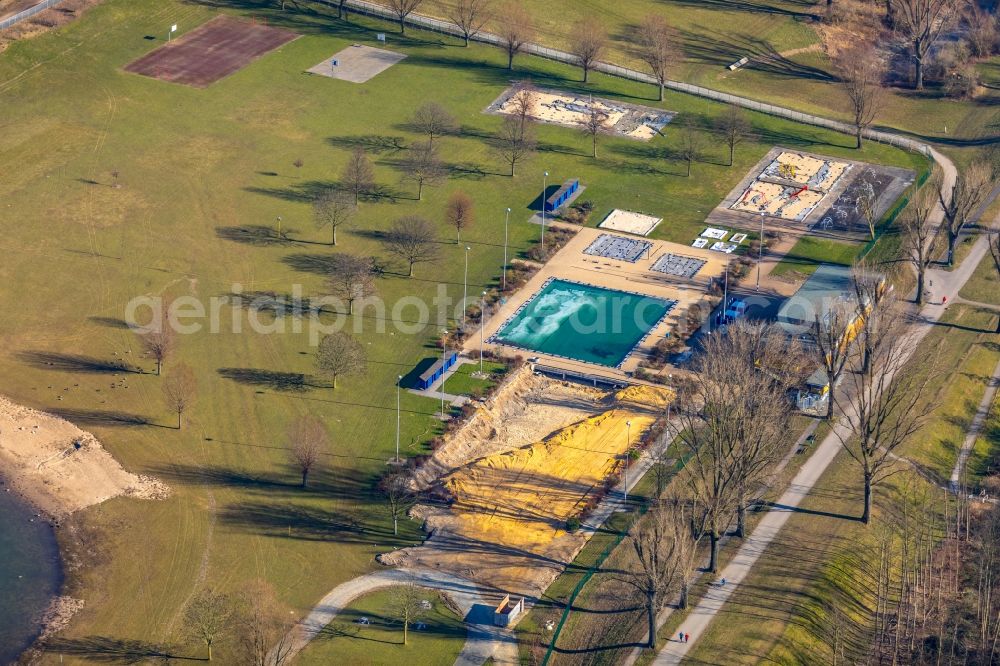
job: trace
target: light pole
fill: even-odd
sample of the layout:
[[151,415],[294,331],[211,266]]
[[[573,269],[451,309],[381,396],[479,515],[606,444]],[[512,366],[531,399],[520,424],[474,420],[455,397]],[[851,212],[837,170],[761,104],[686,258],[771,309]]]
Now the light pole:
[[508,260],[508,231],[509,219],[511,208],[507,206],[506,211],[504,227],[504,259],[502,271],[502,291],[506,292],[506,275]]
[[400,390],[402,378],[402,375],[398,375],[397,380],[397,412],[396,435],[396,455],[395,460],[399,464],[400,427]]
[[480,318],[481,322],[480,339],[480,374],[484,374],[484,329],[486,312],[485,311],[485,299],[487,292],[483,290],[482,294]]
[[442,379],[439,388],[441,408],[441,417],[443,421],[446,418],[444,404],[444,393],[443,389],[444,383],[444,374],[446,362],[447,345],[447,341],[446,337],[447,333],[447,329],[442,329]]
[[628,468],[630,449],[630,434],[631,420],[626,421],[627,433],[627,439],[624,464],[624,508],[627,512],[628,490]]
[[549,172],[545,170],[543,177],[542,207],[541,228],[541,239],[542,249],[544,253],[545,223],[546,205],[547,177],[549,176]]
[[282,223],[282,218],[280,215],[276,217],[277,231],[277,235],[278,239],[280,239],[282,235],[281,229]]
[[724,283],[724,294],[722,316],[722,321],[724,325],[726,322],[726,317],[728,297],[728,277],[730,268],[730,264],[728,260],[727,261],[725,270]]
[[466,322],[467,299],[468,277],[468,258],[471,247],[466,246],[465,251],[465,263],[463,283],[462,317],[462,328],[464,329]]
[[764,221],[765,215],[761,212],[761,221],[759,243],[759,252],[757,270],[757,281],[755,291],[759,292],[761,272],[762,252],[764,240]]

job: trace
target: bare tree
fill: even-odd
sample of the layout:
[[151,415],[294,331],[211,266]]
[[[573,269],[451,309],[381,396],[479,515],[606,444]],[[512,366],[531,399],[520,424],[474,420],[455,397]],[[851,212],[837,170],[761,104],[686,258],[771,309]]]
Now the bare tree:
[[507,2],[497,14],[495,30],[508,57],[508,69],[512,71],[514,58],[533,37],[535,32],[532,18],[526,9],[520,4],[516,2]]
[[635,42],[638,47],[638,56],[650,69],[658,84],[659,102],[664,100],[664,90],[668,77],[668,69],[678,57],[676,32],[661,15],[650,15],[642,20],[641,27],[635,36]]
[[177,414],[177,430],[182,427],[182,416],[195,400],[197,389],[197,382],[193,372],[190,367],[183,363],[178,363],[166,377],[162,386],[163,397],[167,408]]
[[293,646],[290,637],[290,631],[295,626],[287,612],[282,610],[272,587],[265,580],[256,580],[246,586],[241,595],[241,608],[237,618],[236,633],[238,637],[238,663],[250,666],[281,666],[288,660]]
[[393,534],[398,536],[398,521],[404,517],[413,505],[415,497],[410,487],[410,478],[405,472],[394,472],[386,475],[380,480],[378,488],[384,499],[393,522]]
[[719,121],[718,128],[729,150],[729,166],[733,166],[736,148],[746,140],[750,130],[750,124],[743,109],[735,105],[730,105]]
[[347,303],[348,307],[348,314],[353,314],[355,300],[366,298],[375,294],[376,290],[371,258],[347,254],[339,254],[332,257],[332,267],[328,282],[328,286],[331,294]]
[[212,648],[214,644],[232,630],[232,622],[234,610],[234,601],[227,595],[215,592],[212,588],[205,588],[198,592],[190,601],[185,608],[184,617],[187,633],[205,645],[207,652],[207,660],[212,661]]
[[141,336],[142,343],[145,355],[154,359],[156,363],[156,373],[158,377],[161,373],[162,366],[172,354],[175,348],[175,336],[173,330],[167,322],[163,320],[158,330],[152,330],[146,333]]
[[786,334],[778,327],[757,322],[739,321],[729,327],[725,336],[711,336],[706,342],[705,353],[716,355],[728,363],[739,386],[727,408],[733,409],[731,415],[736,421],[730,435],[733,439],[736,486],[736,536],[745,538],[747,509],[757,494],[770,480],[773,469],[782,456],[783,433],[787,432],[791,409],[788,393],[806,374],[807,362],[797,342],[789,342]]
[[591,100],[591,103],[583,124],[584,131],[589,135],[592,141],[592,156],[595,160],[598,156],[598,138],[607,131],[606,126],[609,116]]
[[[739,380],[728,366],[723,371],[721,358],[705,352],[694,358],[692,378],[677,389],[676,412],[679,423],[677,441],[688,458],[682,476],[696,501],[693,519],[695,540],[707,535],[710,541],[709,572],[717,571],[719,542],[739,503],[741,475],[737,460],[739,446],[735,431],[738,425],[734,414],[740,413]],[[709,338],[721,338],[720,334],[714,333]]]
[[309,474],[319,463],[323,454],[328,450],[330,441],[326,428],[321,419],[310,415],[304,415],[293,421],[288,430],[288,439],[291,445],[290,456],[301,472],[301,484],[304,489],[307,484]]
[[433,225],[427,219],[417,216],[408,216],[396,220],[385,236],[384,243],[389,253],[407,262],[408,266],[408,276],[412,277],[415,264],[435,261],[439,255],[439,250]]
[[357,211],[356,196],[352,198],[350,193],[334,188],[330,188],[319,194],[313,204],[313,214],[317,228],[329,227],[331,231],[331,245],[336,246],[337,242],[337,232],[338,228],[349,224]]
[[826,375],[828,398],[826,420],[832,420],[834,413],[834,391],[844,372],[848,358],[849,336],[855,317],[855,310],[852,304],[842,299],[838,299],[824,305],[819,312],[815,312],[811,335],[816,360]]
[[460,30],[464,39],[465,47],[469,46],[470,40],[480,33],[492,17],[491,12],[492,4],[491,0],[458,0],[448,13],[448,17]]
[[654,648],[656,633],[656,617],[666,604],[673,589],[680,586],[680,608],[687,608],[688,587],[693,568],[697,544],[692,537],[690,529],[691,518],[682,502],[674,500],[653,503],[646,515],[633,523],[626,538],[628,555],[620,580],[638,592],[644,600],[647,622],[647,647]]
[[944,192],[940,192],[940,202],[944,211],[944,225],[947,236],[947,266],[953,266],[956,247],[961,235],[981,205],[988,199],[998,180],[987,163],[980,161],[972,162],[964,171],[958,172],[951,190],[951,196],[946,199]]
[[[872,330],[876,332],[871,342],[870,372],[850,372],[851,386],[836,399],[854,429],[844,434],[840,429],[835,429],[845,450],[861,467],[864,486],[864,509],[860,520],[867,525],[871,521],[872,489],[890,475],[895,461],[895,450],[921,429],[932,410],[922,404],[934,379],[934,372],[925,368],[903,368],[913,341],[905,334],[902,319],[890,296],[868,314],[868,318],[881,320]],[[857,348],[852,356],[857,365],[861,366],[861,350]],[[931,353],[928,357],[932,365],[935,354]]]
[[878,196],[875,190],[873,183],[867,180],[859,179],[858,186],[859,192],[855,202],[855,211],[864,219],[869,231],[869,236],[873,241],[876,237],[876,227],[878,219]]
[[903,248],[907,259],[915,271],[917,280],[916,289],[916,305],[923,305],[926,299],[926,274],[938,251],[938,236],[930,218],[938,199],[935,193],[939,188],[935,185],[929,184],[913,194],[909,205],[902,215],[901,226],[903,238]]
[[606,48],[608,39],[607,33],[602,23],[594,17],[587,17],[573,25],[570,32],[571,38],[570,50],[583,70],[583,82],[587,84],[590,70],[595,66],[602,56]]
[[401,34],[405,34],[405,25],[407,17],[416,10],[423,4],[424,0],[387,0],[389,8],[396,16],[400,26],[400,30]]
[[925,60],[938,40],[951,29],[960,15],[960,8],[968,4],[968,0],[892,0],[889,7],[894,28],[908,44],[915,69],[914,85],[917,90],[924,88],[924,70]]
[[412,126],[428,137],[428,145],[433,145],[434,139],[454,132],[457,126],[454,116],[438,103],[434,102],[426,102],[415,111],[411,121]]
[[537,145],[531,125],[527,124],[522,125],[517,117],[507,116],[503,121],[494,143],[495,150],[505,163],[509,165],[511,178],[516,175],[516,166],[530,156],[535,150]]
[[702,134],[691,121],[680,121],[679,134],[679,144],[676,150],[676,156],[686,163],[686,176],[690,178],[693,163],[702,158],[704,143]]
[[883,83],[886,72],[886,65],[881,56],[872,48],[850,50],[842,55],[836,64],[843,89],[849,100],[856,140],[856,148],[862,148],[863,134],[874,122],[883,109],[885,97],[885,89]]
[[342,376],[363,373],[366,367],[367,357],[364,348],[358,340],[345,331],[338,331],[322,338],[317,350],[316,363],[320,372],[331,379],[334,389],[336,389],[338,378]]
[[416,184],[418,189],[418,200],[422,200],[422,191],[425,185],[430,186],[442,183],[447,177],[447,170],[433,145],[429,143],[412,148],[402,162],[401,166],[403,173],[403,178]]
[[389,615],[401,623],[403,630],[403,645],[408,644],[408,632],[410,624],[420,618],[423,612],[422,601],[423,593],[420,588],[413,584],[405,584],[393,588],[388,610]]
[[355,206],[359,203],[361,194],[370,192],[374,186],[374,169],[363,148],[357,146],[352,153],[342,173],[342,182],[345,188],[353,194]]
[[519,126],[523,132],[533,118],[537,108],[538,102],[538,92],[534,85],[529,81],[516,82],[510,101],[511,115],[517,118]]
[[457,243],[461,243],[461,234],[462,230],[471,227],[475,221],[474,203],[471,197],[463,191],[456,191],[452,193],[447,202],[445,210],[445,217],[448,223],[456,229],[457,235]]
[[966,38],[973,56],[979,58],[989,57],[995,53],[998,45],[998,28],[996,15],[988,9],[981,7],[978,3],[972,2],[967,8],[965,19],[968,26]]

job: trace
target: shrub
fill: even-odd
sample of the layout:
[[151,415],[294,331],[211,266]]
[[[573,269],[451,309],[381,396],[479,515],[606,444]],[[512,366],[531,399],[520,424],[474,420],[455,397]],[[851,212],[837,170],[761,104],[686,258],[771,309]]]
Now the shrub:
[[580,529],[581,522],[580,518],[576,516],[572,516],[566,520],[565,528],[567,532],[573,533]]

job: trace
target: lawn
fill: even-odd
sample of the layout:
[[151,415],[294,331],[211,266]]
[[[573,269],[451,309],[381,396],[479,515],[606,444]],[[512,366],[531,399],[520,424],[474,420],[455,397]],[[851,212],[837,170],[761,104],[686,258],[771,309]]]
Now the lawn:
[[[160,646],[180,639],[184,603],[204,584],[232,591],[251,578],[266,578],[291,613],[301,616],[331,587],[373,568],[377,552],[420,542],[419,524],[406,522],[397,538],[372,487],[395,448],[396,378],[437,353],[433,340],[443,321],[417,321],[412,309],[392,310],[406,296],[430,304],[439,291],[456,300],[463,291],[462,252],[442,218],[446,196],[461,188],[475,199],[479,220],[462,238],[472,247],[468,278],[473,291],[496,284],[503,257],[503,209],[513,207],[509,236],[514,254],[526,252],[538,230],[526,223],[546,169],[557,179],[580,176],[597,207],[594,224],[614,207],[641,209],[665,217],[656,234],[687,242],[699,232],[704,216],[774,143],[916,168],[923,159],[881,145],[853,151],[849,137],[761,115],[750,115],[759,139],[740,148],[735,169],[723,166],[721,146],[685,179],[681,165],[664,157],[676,144],[674,133],[648,144],[606,138],[599,160],[590,159],[587,138],[567,128],[540,127],[541,152],[509,179],[485,141],[501,122],[480,112],[517,76],[612,97],[648,101],[649,87],[600,76],[580,89],[574,69],[539,59],[520,58],[516,75],[504,70],[500,51],[413,31],[405,38],[390,35],[390,45],[408,58],[363,86],[306,75],[302,71],[355,42],[371,44],[386,25],[355,18],[347,25],[320,13],[281,12],[252,3],[246,10],[304,35],[207,89],[193,89],[123,72],[123,66],[157,46],[166,24],[190,30],[233,3],[107,0],[64,29],[13,45],[0,56],[0,197],[8,224],[0,241],[3,251],[1,306],[0,391],[21,403],[63,414],[95,435],[131,471],[159,477],[173,488],[169,500],[156,502],[119,498],[80,513],[58,533],[74,565],[68,573],[66,592],[87,602],[63,637],[66,663],[80,663],[95,638]],[[203,302],[238,291],[321,296],[333,251],[377,256],[387,270],[376,286],[388,309],[364,308],[345,321],[363,342],[369,358],[365,375],[342,378],[336,391],[315,381],[311,323],[221,305],[221,327],[183,335],[165,373],[182,361],[194,369],[200,395],[177,431],[161,401],[161,382],[122,321],[128,302],[141,295],[192,296]],[[417,199],[396,168],[406,148],[419,140],[407,123],[414,108],[427,99],[437,100],[460,118],[462,134],[438,139],[452,178]],[[310,220],[313,194],[335,183],[351,151],[360,145],[373,158],[381,195],[363,200],[356,222],[332,249]],[[423,214],[439,225],[442,259],[405,279],[378,240],[394,217]],[[317,414],[327,425],[333,443],[307,489],[299,489],[285,434],[293,418]],[[421,455],[440,428],[435,401],[403,393],[401,426],[404,456]],[[725,109],[704,100],[670,93],[662,106],[709,123]],[[106,361],[127,358],[146,369],[121,387]],[[273,332],[251,332],[251,315]],[[274,234],[278,215],[284,237]]]
[[[304,665],[337,663],[361,666],[405,663],[409,666],[434,666],[453,663],[465,642],[467,632],[463,620],[446,602],[439,593],[427,591],[426,600],[431,602],[431,609],[422,611],[416,622],[424,623],[421,629],[411,624],[407,644],[402,643],[402,625],[392,612],[394,588],[390,588],[365,595],[355,600],[338,615],[297,658],[296,663]],[[370,624],[362,625],[357,622],[365,617]]]
[[975,272],[962,289],[959,295],[967,300],[1000,305],[1000,280],[992,257],[987,253],[976,268]]
[[809,275],[814,272],[820,263],[827,263],[843,265],[851,265],[860,249],[860,245],[809,236],[803,236],[772,270],[771,274],[776,276],[797,273],[803,275]]
[[486,361],[483,365],[485,376],[472,376],[480,374],[480,366],[478,362],[461,365],[452,376],[446,380],[442,390],[447,394],[458,395],[481,396],[490,388],[496,385],[502,378],[507,369],[506,365],[501,363]]

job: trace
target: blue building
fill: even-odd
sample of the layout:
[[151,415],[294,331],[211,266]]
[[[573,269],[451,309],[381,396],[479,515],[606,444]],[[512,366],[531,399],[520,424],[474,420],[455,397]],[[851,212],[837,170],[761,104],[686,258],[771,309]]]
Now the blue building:
[[544,206],[546,212],[554,212],[562,206],[579,190],[580,186],[579,179],[574,178],[566,181],[558,190],[545,201]]
[[436,361],[423,373],[418,377],[417,388],[420,390],[425,390],[429,388],[443,376],[456,363],[458,356],[457,352],[451,352],[442,359]]

